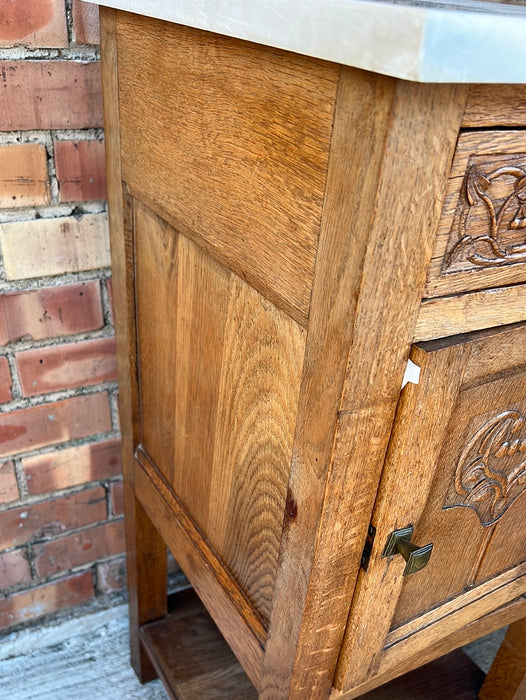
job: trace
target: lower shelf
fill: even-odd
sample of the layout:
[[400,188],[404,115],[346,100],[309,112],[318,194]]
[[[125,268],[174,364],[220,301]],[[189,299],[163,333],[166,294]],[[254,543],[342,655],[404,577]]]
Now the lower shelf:
[[172,698],[179,700],[228,700],[251,700],[257,698],[257,692],[245,673],[197,596],[191,588],[170,597],[170,613],[164,618],[143,626],[140,631],[141,642],[148,653],[157,672]]
[[458,700],[475,700],[485,678],[485,674],[462,650],[458,649],[436,660],[361,696],[359,700],[423,700],[443,700],[447,698]]

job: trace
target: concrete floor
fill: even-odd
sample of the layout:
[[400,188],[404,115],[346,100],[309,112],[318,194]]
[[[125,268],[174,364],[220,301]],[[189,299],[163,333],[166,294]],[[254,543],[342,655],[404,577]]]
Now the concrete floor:
[[154,681],[144,686],[140,684],[129,664],[127,605],[121,605],[107,610],[47,627],[40,627],[26,630],[0,638],[0,700],[167,700],[167,695],[160,681]]
[[[49,625],[25,630],[0,637],[0,700],[167,700],[167,695],[160,681],[154,681],[144,686],[139,683],[129,664],[127,605],[119,605],[107,610]],[[504,632],[500,631],[464,649],[483,670],[487,671]]]

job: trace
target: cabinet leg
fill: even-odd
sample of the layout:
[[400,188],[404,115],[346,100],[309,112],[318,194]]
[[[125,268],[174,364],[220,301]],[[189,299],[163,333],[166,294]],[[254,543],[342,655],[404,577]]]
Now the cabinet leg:
[[502,643],[478,696],[479,700],[526,700],[526,617],[511,624]]
[[130,493],[126,511],[128,560],[127,558],[130,628],[131,663],[138,678],[143,683],[156,678],[157,674],[146,652],[140,643],[139,632],[140,625],[164,617],[167,612],[167,551],[166,546],[140,504],[134,496]]

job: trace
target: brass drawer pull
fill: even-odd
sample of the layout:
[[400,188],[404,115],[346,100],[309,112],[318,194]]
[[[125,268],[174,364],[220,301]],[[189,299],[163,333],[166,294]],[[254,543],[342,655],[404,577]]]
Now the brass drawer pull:
[[410,541],[414,530],[413,525],[408,527],[396,530],[390,534],[381,558],[392,556],[400,553],[406,562],[406,566],[403,573],[403,577],[418,572],[426,566],[430,558],[433,547],[433,543],[420,547]]

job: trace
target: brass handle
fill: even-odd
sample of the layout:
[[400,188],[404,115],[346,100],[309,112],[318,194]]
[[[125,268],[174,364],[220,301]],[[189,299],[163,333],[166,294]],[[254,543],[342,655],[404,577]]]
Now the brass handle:
[[413,525],[408,527],[396,530],[390,534],[381,558],[392,556],[400,553],[406,562],[406,566],[403,573],[403,577],[418,572],[426,566],[430,558],[433,547],[433,544],[428,544],[422,547],[419,547],[410,541],[414,530]]

